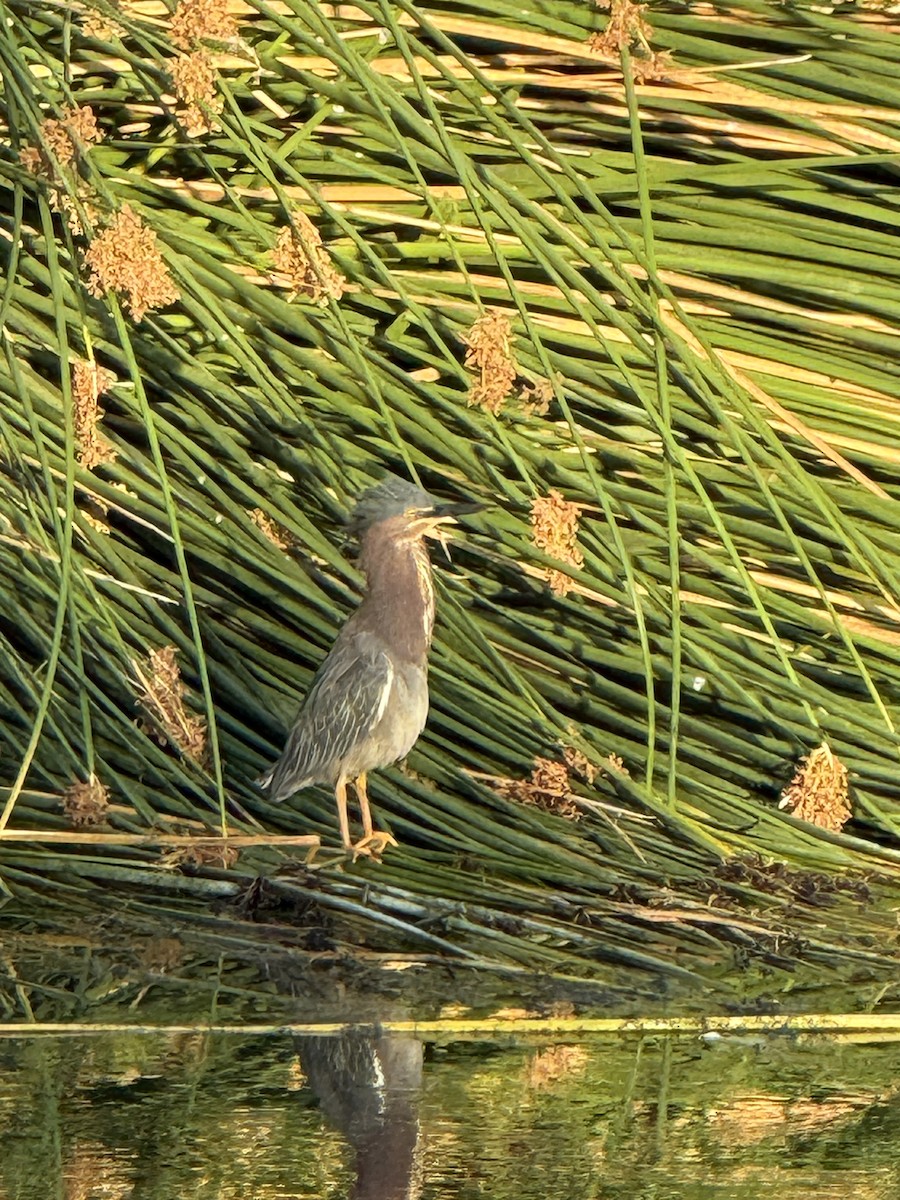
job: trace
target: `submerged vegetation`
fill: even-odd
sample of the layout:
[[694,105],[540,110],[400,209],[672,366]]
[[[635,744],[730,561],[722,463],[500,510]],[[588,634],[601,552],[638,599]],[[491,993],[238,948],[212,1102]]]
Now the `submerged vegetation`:
[[[259,937],[259,876],[265,877],[268,944],[422,952],[507,971],[551,972],[620,987],[702,982],[736,998],[794,991],[800,1008],[849,983],[861,1005],[896,1003],[900,840],[900,552],[897,545],[898,301],[896,17],[875,5],[633,3],[528,5],[370,0],[346,7],[287,0],[0,2],[3,367],[0,371],[0,725],[2,880],[8,916],[47,929],[121,908],[146,931],[156,921],[216,931],[234,949]],[[355,493],[385,467],[487,502],[438,574],[439,612],[429,726],[407,764],[370,780],[380,820],[401,842],[381,866],[335,862],[333,800],[317,790],[276,808],[251,782],[274,756],[316,666],[359,592],[341,521]],[[303,866],[308,834],[326,846],[313,868]]]

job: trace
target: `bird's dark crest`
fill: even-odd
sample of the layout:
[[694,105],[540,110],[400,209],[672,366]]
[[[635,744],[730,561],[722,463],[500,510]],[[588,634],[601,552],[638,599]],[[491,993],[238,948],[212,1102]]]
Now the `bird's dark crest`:
[[423,489],[395,475],[389,475],[384,479],[366,490],[360,497],[354,509],[349,522],[351,532],[360,534],[377,522],[399,515],[411,509],[427,512],[434,508],[438,502],[435,497]]

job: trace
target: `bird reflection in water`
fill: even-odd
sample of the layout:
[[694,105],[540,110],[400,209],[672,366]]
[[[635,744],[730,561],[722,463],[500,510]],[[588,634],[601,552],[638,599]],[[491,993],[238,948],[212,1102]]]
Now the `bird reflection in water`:
[[309,1037],[295,1039],[304,1072],[326,1118],[345,1136],[355,1154],[357,1176],[350,1200],[416,1200],[422,1189],[422,1140],[418,1111],[423,1069],[423,1043],[416,1038],[382,1033],[377,1026],[351,1029],[337,1037]]

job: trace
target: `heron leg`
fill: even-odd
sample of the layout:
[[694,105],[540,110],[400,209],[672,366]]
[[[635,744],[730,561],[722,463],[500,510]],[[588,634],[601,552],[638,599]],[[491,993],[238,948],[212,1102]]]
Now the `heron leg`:
[[356,778],[355,788],[359,804],[363,827],[364,839],[371,837],[374,830],[367,790],[367,777],[365,771]]
[[367,784],[366,773],[362,773],[355,781],[355,788],[359,804],[361,818],[363,826],[363,837],[352,847],[354,861],[361,855],[373,858],[378,861],[386,846],[391,845],[397,846],[397,842],[389,833],[374,830],[367,790]]
[[353,845],[350,835],[347,801],[347,781],[340,777],[335,784],[335,794],[342,842],[345,849],[351,849]]

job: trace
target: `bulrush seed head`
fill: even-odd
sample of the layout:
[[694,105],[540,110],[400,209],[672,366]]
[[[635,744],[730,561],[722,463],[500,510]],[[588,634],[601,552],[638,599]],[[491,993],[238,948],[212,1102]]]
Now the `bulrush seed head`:
[[506,314],[498,309],[491,309],[476,320],[472,326],[461,338],[466,347],[465,368],[478,373],[468,392],[468,405],[482,407],[495,414],[500,412],[513,387],[518,371],[512,348],[512,327]]
[[278,235],[273,253],[273,263],[276,271],[288,276],[292,294],[307,296],[319,305],[326,305],[329,299],[339,300],[346,287],[346,281],[333,264],[323,245],[319,231],[305,213],[298,211],[291,215],[291,224],[281,229]]
[[239,28],[237,20],[228,10],[227,0],[181,0],[171,17],[170,34],[173,44],[183,50],[191,50],[206,41],[230,42],[239,38]]
[[[547,496],[535,498],[532,502],[532,536],[535,546],[551,557],[576,568],[583,567],[583,555],[577,544],[580,508],[576,503],[566,501],[558,490],[551,489]],[[565,572],[551,569],[545,573],[548,583],[554,593],[562,597],[572,589],[572,581]]]
[[648,42],[654,31],[644,16],[644,6],[628,0],[596,0],[596,7],[609,11],[609,17],[605,30],[592,35],[589,42],[590,49],[603,56],[620,62],[622,49],[634,52],[630,63],[633,76],[637,82],[646,82],[665,78],[671,67],[671,53],[667,51],[653,51]]
[[87,288],[91,295],[99,297],[110,291],[118,292],[135,322],[140,322],[146,313],[168,306],[181,297],[157,246],[157,236],[127,204],[112,219],[103,232],[94,238],[85,254],[85,262],[90,271]]
[[210,55],[205,50],[198,50],[192,53],[180,55],[170,60],[169,69],[179,106],[176,116],[190,137],[200,136],[212,132],[217,126],[214,117],[223,111],[224,101],[217,91],[218,75]]
[[530,780],[519,780],[500,777],[491,779],[491,786],[500,794],[509,799],[534,806],[575,821],[580,820],[582,813],[572,797],[567,764],[542,757],[535,757]]
[[645,46],[653,34],[653,29],[645,19],[643,5],[634,3],[630,0],[596,0],[596,7],[609,12],[609,18],[605,29],[601,32],[593,34],[590,40],[590,48],[599,53],[618,59],[621,49],[630,49],[635,43]]
[[823,743],[800,760],[795,774],[789,786],[784,790],[778,807],[789,810],[795,817],[834,832],[840,832],[852,815],[849,791],[847,769],[833,753],[827,743]]
[[205,720],[187,711],[184,698],[186,690],[182,681],[174,646],[170,645],[158,650],[151,650],[146,660],[133,663],[140,689],[138,701],[159,733],[193,760],[201,760],[206,749],[207,733]]
[[99,406],[99,397],[116,381],[114,375],[93,361],[75,360],[72,365],[72,387],[75,434],[78,444],[78,461],[84,468],[90,470],[99,465],[113,461],[116,456],[116,450],[106,439],[98,427],[104,415]]
[[74,783],[64,791],[62,798],[63,809],[71,824],[76,827],[95,826],[104,823],[109,806],[108,789],[93,773],[88,780]]
[[[90,106],[65,106],[61,111],[60,118],[47,117],[43,120],[40,127],[41,142],[59,165],[65,166],[71,163],[79,150],[79,143],[86,147],[99,143],[103,137],[103,132],[98,125],[94,112]],[[51,163],[44,162],[48,177],[53,178],[53,169]],[[43,157],[38,150],[38,158]]]

